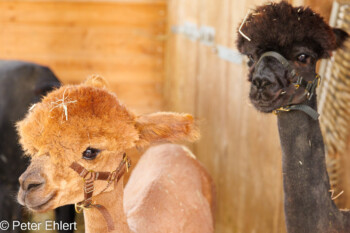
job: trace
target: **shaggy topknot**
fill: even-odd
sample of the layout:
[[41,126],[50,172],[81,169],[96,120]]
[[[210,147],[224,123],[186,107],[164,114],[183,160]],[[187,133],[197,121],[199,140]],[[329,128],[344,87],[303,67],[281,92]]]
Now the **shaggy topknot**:
[[115,95],[107,89],[106,82],[101,76],[93,75],[86,82],[79,85],[67,85],[49,93],[42,101],[31,108],[29,112],[23,120],[17,123],[17,128],[20,138],[20,142],[26,154],[30,156],[37,155],[45,155],[50,154],[51,156],[60,157],[70,151],[74,151],[74,155],[81,157],[81,153],[90,145],[91,141],[95,141],[95,146],[113,151],[124,151],[136,146],[140,148],[153,143],[183,141],[194,141],[198,139],[199,135],[199,130],[192,116],[188,114],[184,114],[165,112],[160,112],[146,115],[136,116],[130,112],[124,105],[120,103]]
[[[269,3],[259,7],[249,14],[241,29],[242,32],[252,40],[250,42],[240,34],[238,34],[237,45],[240,52],[244,54],[245,43],[252,43],[259,49],[266,49],[278,51],[291,48],[292,45],[299,42],[313,47],[314,51],[316,51],[320,58],[325,58],[330,56],[329,52],[338,48],[348,35],[339,29],[332,29],[324,20],[320,15],[314,12],[309,7],[293,7],[285,1],[278,3]],[[337,37],[344,40],[337,41]]]

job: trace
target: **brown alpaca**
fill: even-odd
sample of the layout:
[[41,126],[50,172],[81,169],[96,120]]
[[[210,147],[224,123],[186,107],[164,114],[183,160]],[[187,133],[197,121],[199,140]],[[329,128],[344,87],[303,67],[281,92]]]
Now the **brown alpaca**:
[[[20,178],[19,202],[33,211],[42,212],[65,205],[84,201],[84,181],[71,166],[75,163],[87,170],[100,171],[99,176],[103,176],[102,172],[113,172],[119,165],[123,165],[125,151],[134,147],[143,147],[153,143],[184,140],[193,141],[199,138],[199,133],[190,114],[158,113],[137,117],[128,111],[105,87],[104,81],[98,77],[92,77],[86,83],[75,86],[64,86],[52,92],[30,110],[25,119],[17,124],[21,143],[27,155],[31,157],[31,164]],[[95,180],[91,208],[84,208],[86,232],[170,232],[213,232],[213,184],[209,175],[201,165],[185,147],[171,144],[165,144],[150,148],[143,156],[135,168],[124,190],[123,179],[117,179],[108,188],[106,180]],[[127,167],[121,166],[123,172]],[[89,178],[85,178],[85,185]],[[99,210],[105,207],[105,211]]]

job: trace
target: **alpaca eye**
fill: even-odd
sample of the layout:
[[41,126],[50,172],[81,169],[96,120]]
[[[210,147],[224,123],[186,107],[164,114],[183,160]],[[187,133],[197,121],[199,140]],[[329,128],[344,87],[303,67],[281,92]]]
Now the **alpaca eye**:
[[308,55],[304,54],[300,54],[299,56],[298,54],[297,60],[302,63],[306,64],[309,57]]
[[248,63],[247,63],[250,68],[254,63],[254,59],[252,55],[250,54],[246,56],[248,56]]
[[93,148],[88,147],[83,153],[83,158],[87,160],[91,160],[95,159],[100,152],[100,150]]

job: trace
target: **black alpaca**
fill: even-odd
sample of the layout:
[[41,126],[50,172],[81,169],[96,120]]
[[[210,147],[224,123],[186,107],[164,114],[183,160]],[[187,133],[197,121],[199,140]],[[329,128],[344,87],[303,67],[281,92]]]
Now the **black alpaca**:
[[285,216],[288,233],[341,233],[350,232],[350,214],[339,210],[332,201],[328,176],[325,163],[324,143],[319,125],[315,90],[318,84],[319,76],[315,73],[317,60],[330,57],[333,50],[340,48],[349,35],[345,31],[329,27],[320,16],[308,8],[294,7],[283,1],[279,3],[272,3],[259,7],[242,22],[238,35],[237,45],[240,52],[248,56],[250,69],[249,79],[251,83],[250,98],[252,103],[259,111],[267,113],[275,112],[278,116],[278,125],[282,150]]
[[[23,118],[30,105],[40,100],[41,97],[54,88],[60,86],[60,82],[55,76],[50,69],[42,66],[30,63],[17,61],[0,61],[0,154],[0,221],[5,220],[10,222],[14,220],[22,220],[22,208],[17,202],[15,198],[18,188],[18,178],[28,165],[28,159],[22,155],[23,153],[18,143],[17,134],[14,123]],[[60,207],[56,211],[56,221],[61,221],[70,223],[74,221],[74,206]],[[17,227],[15,230],[9,230],[9,232],[21,232]],[[62,232],[73,232],[71,231],[59,231]]]

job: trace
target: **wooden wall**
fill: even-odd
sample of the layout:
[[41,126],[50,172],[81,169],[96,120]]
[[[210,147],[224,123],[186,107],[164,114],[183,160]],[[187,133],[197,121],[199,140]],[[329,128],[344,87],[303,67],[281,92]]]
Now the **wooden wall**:
[[[282,184],[281,156],[275,116],[258,113],[251,105],[248,99],[247,69],[244,64],[233,64],[221,59],[213,52],[212,48],[170,32],[171,25],[181,25],[186,21],[215,28],[216,34],[215,43],[235,49],[236,28],[249,9],[266,1],[259,0],[75,0],[0,0],[0,59],[17,59],[31,61],[49,66],[64,83],[78,83],[93,73],[99,73],[107,78],[112,88],[123,102],[139,113],[156,111],[163,108],[163,100],[166,110],[193,113],[201,123],[202,139],[191,148],[212,174],[217,186],[217,198],[216,233],[285,233]],[[322,0],[329,2],[319,9],[325,14],[330,11],[329,6],[330,0]],[[305,0],[307,4],[313,7],[322,5],[312,0]],[[304,4],[303,0],[294,0],[294,4]],[[168,34],[164,36],[166,29]]]
[[[214,27],[216,31],[215,43],[235,49],[236,28],[246,14],[248,9],[266,2],[261,0],[169,0],[168,11],[168,28],[169,32],[166,53],[166,70],[165,91],[166,109],[174,111],[187,112],[194,114],[201,123],[202,139],[192,147],[195,153],[208,169],[213,176],[217,189],[216,233],[281,233],[285,232],[283,205],[281,154],[275,116],[258,113],[251,105],[248,98],[249,85],[247,79],[247,69],[245,64],[234,64],[220,59],[211,47],[170,32],[172,26],[190,22],[200,26],[204,25]],[[297,6],[304,1],[296,0]]]
[[89,75],[96,73],[103,75],[109,82],[112,90],[116,92],[120,99],[130,107],[139,113],[156,111],[162,108],[162,90],[164,71],[164,34],[166,26],[166,0],[160,0],[71,0],[57,1],[53,0],[0,0],[0,59],[14,59],[30,61],[49,66],[64,83],[80,83]]

